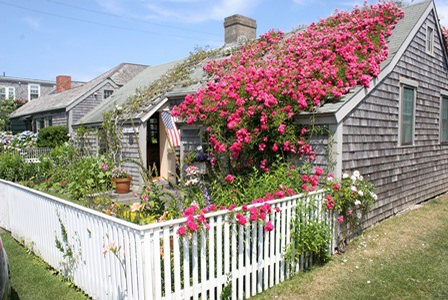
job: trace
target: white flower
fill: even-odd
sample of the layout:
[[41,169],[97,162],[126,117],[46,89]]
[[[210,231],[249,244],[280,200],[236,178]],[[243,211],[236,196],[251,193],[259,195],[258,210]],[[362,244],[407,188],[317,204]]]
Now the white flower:
[[357,188],[355,186],[351,186],[351,190],[354,192],[357,192]]
[[363,176],[360,176],[359,179],[360,180],[362,181],[363,180]]
[[374,193],[370,193],[371,197],[376,201],[378,198],[378,196]]
[[352,182],[355,182],[357,178],[358,177],[356,177],[353,175],[350,177]]
[[202,151],[203,150],[202,146],[199,146],[195,149],[198,151]]
[[331,182],[332,181],[335,179],[332,177],[327,177],[327,180]]
[[349,174],[345,173],[344,173],[342,177],[343,177],[343,179],[349,178]]
[[357,200],[355,200],[354,204],[357,206],[361,204],[361,201]]
[[362,191],[360,190],[359,189],[358,194],[362,197],[364,195]]
[[352,175],[358,178],[360,176],[360,172],[356,170],[352,173],[354,174]]

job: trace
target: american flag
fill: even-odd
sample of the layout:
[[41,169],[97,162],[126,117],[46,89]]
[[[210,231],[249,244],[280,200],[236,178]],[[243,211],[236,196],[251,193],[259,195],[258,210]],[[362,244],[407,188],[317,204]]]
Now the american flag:
[[172,147],[179,147],[180,145],[180,132],[177,128],[175,124],[174,119],[169,112],[162,111],[162,121],[163,121],[168,138]]

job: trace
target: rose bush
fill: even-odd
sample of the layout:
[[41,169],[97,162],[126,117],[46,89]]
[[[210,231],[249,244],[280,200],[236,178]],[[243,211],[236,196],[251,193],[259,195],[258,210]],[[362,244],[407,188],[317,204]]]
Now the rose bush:
[[276,153],[287,154],[299,154],[314,158],[314,153],[305,140],[305,131],[294,119],[300,112],[313,110],[324,102],[336,99],[349,92],[350,88],[359,85],[368,87],[372,78],[377,77],[380,71],[380,63],[386,59],[388,52],[386,41],[398,19],[403,16],[403,12],[392,2],[383,2],[378,4],[355,9],[351,12],[340,12],[328,18],[312,24],[305,30],[286,36],[280,31],[270,31],[255,41],[243,47],[230,57],[225,59],[212,61],[203,68],[209,73],[212,80],[208,82],[206,87],[186,97],[184,102],[173,108],[172,115],[184,117],[188,124],[199,123],[205,126],[211,146],[210,152],[212,164],[219,164],[233,172],[252,171],[254,165],[262,171],[268,171]]

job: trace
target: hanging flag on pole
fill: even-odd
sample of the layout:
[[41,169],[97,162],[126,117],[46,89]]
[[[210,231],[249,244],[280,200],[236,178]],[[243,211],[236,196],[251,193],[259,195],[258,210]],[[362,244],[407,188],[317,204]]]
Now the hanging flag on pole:
[[180,145],[180,132],[177,128],[173,118],[171,114],[168,112],[162,111],[162,120],[164,124],[167,136],[172,147],[179,147]]

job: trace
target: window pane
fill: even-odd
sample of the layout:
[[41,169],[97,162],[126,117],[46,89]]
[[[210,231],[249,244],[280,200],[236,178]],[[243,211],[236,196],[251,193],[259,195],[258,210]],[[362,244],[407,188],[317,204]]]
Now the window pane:
[[409,88],[403,88],[402,110],[402,114],[401,123],[402,128],[401,133],[401,145],[407,145],[412,144],[413,136],[413,130],[414,108],[414,90]]
[[6,98],[6,89],[4,88],[0,88],[0,100],[5,100]]
[[15,91],[14,87],[9,87],[8,90],[8,99],[13,99],[14,101],[15,95]]
[[109,97],[113,94],[113,90],[104,90],[103,94],[104,92],[104,99],[108,98]]
[[447,142],[448,140],[448,98],[445,98],[445,96],[442,100],[442,105],[441,128],[441,141],[443,142]]
[[427,27],[427,50],[428,52],[432,52],[433,46],[433,33],[434,33],[432,28],[431,27]]

